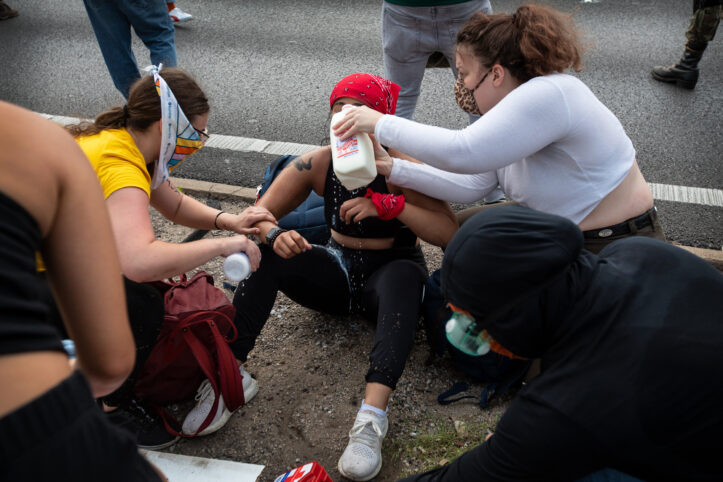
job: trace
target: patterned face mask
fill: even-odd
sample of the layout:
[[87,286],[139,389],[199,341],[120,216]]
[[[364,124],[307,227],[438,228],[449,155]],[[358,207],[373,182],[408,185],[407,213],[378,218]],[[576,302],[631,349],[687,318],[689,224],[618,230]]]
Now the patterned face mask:
[[482,115],[482,113],[479,109],[476,101],[474,97],[474,92],[481,84],[484,81],[491,71],[490,69],[482,78],[473,89],[467,89],[464,85],[461,75],[459,75],[454,86],[454,92],[456,101],[460,108],[469,114]]
[[162,65],[152,66],[148,70],[153,74],[157,91],[161,99],[162,123],[162,139],[159,158],[152,175],[151,189],[155,189],[169,178],[170,172],[183,162],[186,158],[202,148],[204,144],[199,134],[184,114],[171,90],[159,73]]

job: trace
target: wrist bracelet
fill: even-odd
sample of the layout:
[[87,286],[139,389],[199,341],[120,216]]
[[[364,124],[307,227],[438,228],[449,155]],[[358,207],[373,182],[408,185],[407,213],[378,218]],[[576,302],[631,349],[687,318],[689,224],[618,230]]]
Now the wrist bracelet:
[[220,215],[226,212],[224,211],[223,210],[218,212],[214,219],[214,225],[215,229],[220,230],[222,229],[218,226],[217,221]]
[[276,227],[272,227],[267,233],[265,237],[266,243],[269,247],[273,249],[273,246],[277,238],[283,233],[289,231],[282,228]]

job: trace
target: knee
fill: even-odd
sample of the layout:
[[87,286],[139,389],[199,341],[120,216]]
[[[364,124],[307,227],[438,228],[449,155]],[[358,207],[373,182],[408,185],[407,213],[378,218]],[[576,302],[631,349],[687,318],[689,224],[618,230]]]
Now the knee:
[[385,267],[382,278],[385,285],[396,290],[407,287],[414,289],[423,286],[427,278],[427,274],[424,268],[417,263],[410,260],[397,260]]

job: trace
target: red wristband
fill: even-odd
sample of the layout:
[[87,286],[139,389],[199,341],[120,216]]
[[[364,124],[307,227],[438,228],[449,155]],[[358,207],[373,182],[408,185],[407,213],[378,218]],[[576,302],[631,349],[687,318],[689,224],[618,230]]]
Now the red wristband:
[[383,194],[375,192],[368,188],[364,198],[370,198],[377,211],[379,219],[384,220],[390,220],[396,218],[403,211],[405,204],[405,199],[404,195]]

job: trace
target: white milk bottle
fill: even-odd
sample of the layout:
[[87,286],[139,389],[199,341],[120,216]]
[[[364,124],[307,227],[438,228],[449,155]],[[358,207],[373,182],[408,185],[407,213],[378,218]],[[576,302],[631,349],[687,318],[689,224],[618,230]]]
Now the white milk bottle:
[[232,281],[237,282],[241,281],[249,277],[251,273],[251,266],[248,257],[245,253],[240,252],[229,255],[225,260],[223,266],[226,277]]
[[[377,175],[373,146],[370,137],[365,133],[359,133],[341,141],[334,135],[333,130],[330,130],[330,136],[333,168],[337,177],[347,190],[357,189],[371,183]],[[347,110],[356,107],[346,104],[343,109],[332,117],[331,126],[335,125],[345,114]]]

